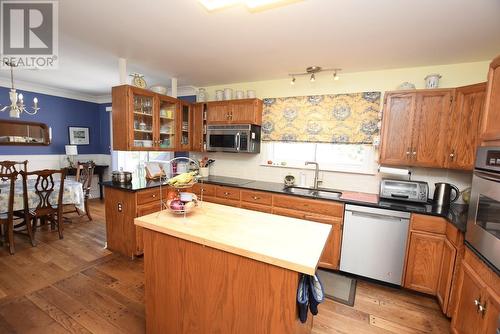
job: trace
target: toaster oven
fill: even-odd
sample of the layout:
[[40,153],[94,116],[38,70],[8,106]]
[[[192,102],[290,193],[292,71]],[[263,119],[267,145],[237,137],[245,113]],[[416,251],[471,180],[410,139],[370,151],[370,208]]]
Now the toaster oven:
[[412,202],[425,203],[428,201],[429,193],[429,188],[427,182],[417,181],[394,180],[390,179],[383,179],[380,184],[380,193],[378,197],[386,199],[398,200]]

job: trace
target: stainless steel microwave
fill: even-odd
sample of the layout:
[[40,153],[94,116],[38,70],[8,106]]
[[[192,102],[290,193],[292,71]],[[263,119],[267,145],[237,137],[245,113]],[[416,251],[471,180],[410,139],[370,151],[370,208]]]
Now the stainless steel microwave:
[[246,124],[238,125],[207,125],[207,151],[233,152],[237,153],[239,152],[246,153],[260,153],[260,146],[261,130],[260,126]]
[[500,269],[500,147],[480,147],[477,152],[476,161],[472,183],[472,187],[467,224],[466,239],[481,255],[498,269]]

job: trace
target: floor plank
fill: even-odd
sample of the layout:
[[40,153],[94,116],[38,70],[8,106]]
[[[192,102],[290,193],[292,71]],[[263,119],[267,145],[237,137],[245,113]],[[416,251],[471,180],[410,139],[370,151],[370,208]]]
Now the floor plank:
[[[37,247],[32,247],[24,235],[15,235],[16,255],[10,256],[5,246],[0,249],[0,333],[145,333],[144,296],[144,264],[141,258],[133,260],[112,253],[103,248],[105,241],[104,204],[97,200],[92,200],[90,207],[95,221],[90,222],[83,218],[74,218],[72,222],[65,224],[64,239],[59,240],[57,233],[44,226],[36,232]],[[351,307],[329,300],[320,305],[320,314],[314,318],[313,334],[349,334],[353,333],[368,334],[392,334],[449,333],[449,320],[443,316],[435,299],[409,291],[358,280],[355,304]]]

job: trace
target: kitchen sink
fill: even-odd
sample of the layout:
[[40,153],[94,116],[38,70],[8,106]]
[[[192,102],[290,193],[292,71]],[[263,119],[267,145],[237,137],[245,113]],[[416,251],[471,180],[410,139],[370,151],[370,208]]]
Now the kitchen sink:
[[339,199],[341,196],[342,194],[343,193],[335,190],[324,189],[320,189],[316,190],[317,189],[298,187],[292,186],[290,187],[286,187],[285,186],[284,191],[289,193],[303,196],[307,196],[328,199]]
[[319,190],[315,191],[315,196],[316,196],[320,198],[331,199],[338,199],[342,196],[342,192],[331,190]]

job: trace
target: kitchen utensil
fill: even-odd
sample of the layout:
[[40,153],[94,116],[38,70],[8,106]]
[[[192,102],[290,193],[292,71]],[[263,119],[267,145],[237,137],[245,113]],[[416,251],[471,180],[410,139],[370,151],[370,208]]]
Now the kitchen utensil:
[[128,184],[132,182],[132,174],[133,173],[121,170],[119,171],[113,171],[112,174],[112,181],[113,183]]
[[256,94],[255,90],[247,90],[247,98],[256,98]]
[[206,102],[208,98],[208,94],[205,89],[206,88],[199,88],[197,96],[197,102]]
[[[451,184],[447,183],[435,183],[435,189],[433,199],[433,203],[438,206],[448,206],[459,198],[460,194],[459,189],[455,186]],[[456,191],[452,199],[451,195],[451,191]]]
[[225,88],[224,91],[224,100],[231,100],[233,97],[233,90],[230,88]]
[[286,175],[284,179],[284,182],[285,186],[293,186],[295,183],[295,177],[292,175]]
[[149,89],[152,91],[159,94],[166,95],[167,93],[167,88],[163,86],[159,85],[154,85],[156,86],[153,86]]
[[224,91],[222,90],[216,90],[216,99],[217,101],[221,101],[224,100]]
[[430,74],[426,76],[424,80],[425,80],[426,84],[426,88],[430,89],[431,88],[438,88],[439,84],[439,79],[443,77],[439,74]]
[[209,175],[209,167],[200,167],[199,170],[199,175],[202,177],[208,177]]
[[240,90],[237,90],[235,94],[236,95],[236,99],[244,99],[244,91]]

